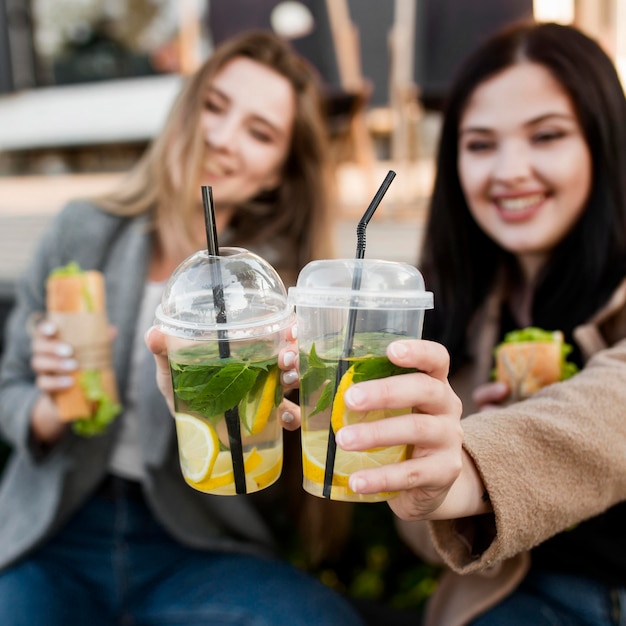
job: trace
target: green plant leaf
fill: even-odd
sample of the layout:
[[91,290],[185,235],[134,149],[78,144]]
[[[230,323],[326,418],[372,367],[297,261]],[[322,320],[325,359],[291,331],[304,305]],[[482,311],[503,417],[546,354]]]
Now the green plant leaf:
[[414,368],[405,368],[394,364],[386,357],[374,357],[359,361],[355,361],[354,366],[353,383],[368,381],[408,373],[412,373],[418,370]]

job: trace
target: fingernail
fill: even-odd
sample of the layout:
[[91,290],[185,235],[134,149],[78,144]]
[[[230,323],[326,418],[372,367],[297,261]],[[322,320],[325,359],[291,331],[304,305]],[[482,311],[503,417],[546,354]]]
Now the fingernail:
[[67,357],[72,356],[73,352],[73,347],[68,344],[59,344],[55,349],[55,354],[60,357]]
[[348,448],[356,441],[356,437],[350,428],[342,428],[337,432],[335,436],[336,442],[340,447],[344,448]]
[[288,385],[290,385],[298,381],[299,376],[297,371],[293,370],[288,371],[282,374],[282,378],[283,384]]
[[293,365],[295,361],[296,357],[296,356],[295,352],[289,351],[284,353],[283,359],[284,365],[285,367],[289,367]]
[[286,411],[282,413],[281,418],[282,422],[289,424],[293,422],[294,418],[293,414],[287,411]]
[[350,405],[350,407],[356,409],[365,401],[366,397],[366,393],[358,387],[353,386],[347,389],[344,395],[344,399],[346,403]]
[[406,356],[408,352],[407,346],[401,342],[395,342],[389,345],[389,352],[391,356],[398,358],[402,358]]
[[354,493],[359,493],[367,487],[367,483],[365,479],[357,476],[351,476],[349,479],[349,487]]
[[64,359],[61,363],[62,370],[63,369],[67,371],[73,371],[77,369],[78,367],[78,363],[76,359]]
[[68,376],[61,376],[57,378],[57,383],[59,387],[63,387],[67,388],[71,387],[74,383],[74,379],[72,377]]
[[292,328],[292,336],[294,340],[297,339],[298,331],[297,325],[294,325]]
[[54,335],[57,329],[55,324],[51,322],[47,321],[46,322],[42,322],[39,327],[42,334],[47,335],[45,336],[50,336]]

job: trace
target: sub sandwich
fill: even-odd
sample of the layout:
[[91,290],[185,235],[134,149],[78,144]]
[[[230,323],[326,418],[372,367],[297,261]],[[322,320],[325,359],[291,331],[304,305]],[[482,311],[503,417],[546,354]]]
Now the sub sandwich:
[[565,342],[562,331],[548,331],[535,327],[529,327],[524,329],[513,331],[505,335],[504,341],[495,348],[495,380],[507,383],[510,389],[511,399],[518,400],[526,398],[547,385],[569,378],[578,371],[577,365],[566,360],[573,348]]
[[47,279],[46,288],[46,302],[47,316],[58,326],[60,338],[73,346],[79,369],[73,373],[74,383],[70,388],[53,393],[53,399],[63,421],[71,422],[75,432],[85,436],[100,434],[120,411],[115,378],[111,362],[111,345],[106,308],[104,278],[101,272],[95,270],[83,271],[78,264],[73,262],[53,271]]

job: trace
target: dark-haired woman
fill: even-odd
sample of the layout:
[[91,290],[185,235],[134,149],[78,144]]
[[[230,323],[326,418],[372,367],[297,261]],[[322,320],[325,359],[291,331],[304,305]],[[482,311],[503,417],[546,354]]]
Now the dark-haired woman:
[[[397,364],[418,367],[422,372],[354,385],[345,395],[346,406],[355,410],[414,405],[413,414],[386,420],[383,430],[370,423],[347,427],[336,433],[339,447],[361,450],[384,444],[413,443],[412,458],[399,465],[352,474],[349,486],[359,493],[401,489],[390,505],[402,520],[402,533],[420,555],[432,551],[427,524],[415,520],[447,520],[430,524],[436,546],[449,567],[429,605],[427,624],[440,626],[613,625],[626,623],[626,193],[626,101],[615,67],[599,45],[574,27],[533,23],[514,25],[485,42],[463,65],[450,91],[438,152],[437,174],[420,265],[437,304],[426,320],[425,337],[444,345],[450,353],[450,384],[462,401],[465,415],[489,407],[456,423],[458,408],[446,383],[447,360],[436,343],[402,341],[390,347],[390,356]],[[490,382],[494,348],[508,331],[531,326],[562,331],[582,372],[544,389],[528,400],[506,405],[510,391],[504,384]]]

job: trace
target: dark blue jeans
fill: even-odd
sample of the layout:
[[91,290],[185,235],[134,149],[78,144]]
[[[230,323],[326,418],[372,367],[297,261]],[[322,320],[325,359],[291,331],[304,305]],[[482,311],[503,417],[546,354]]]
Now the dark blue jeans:
[[626,588],[613,588],[587,578],[571,575],[532,571],[517,590],[498,605],[472,622],[472,626],[626,626]]
[[123,495],[113,498],[96,495],[59,534],[31,556],[0,575],[0,625],[5,626],[170,626],[279,626],[342,625],[357,626],[362,623],[342,598],[316,580],[284,562],[231,552],[205,552],[184,547],[170,538],[155,520],[143,500]]

